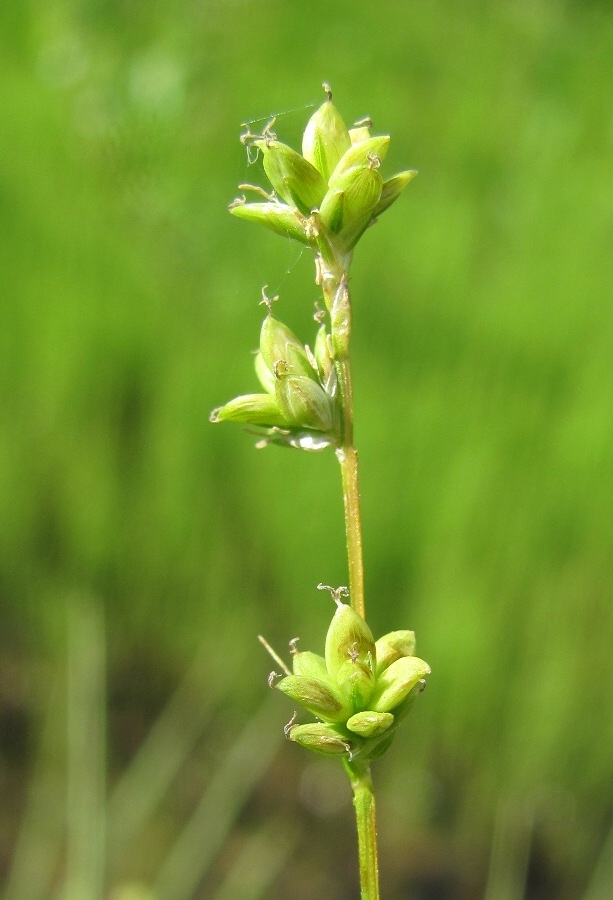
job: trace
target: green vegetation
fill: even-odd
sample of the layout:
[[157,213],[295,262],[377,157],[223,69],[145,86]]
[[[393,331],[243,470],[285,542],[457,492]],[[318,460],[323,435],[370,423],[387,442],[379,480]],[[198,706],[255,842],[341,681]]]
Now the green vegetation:
[[[92,900],[103,882],[125,899],[129,883],[158,887],[158,899],[200,897],[354,897],[353,862],[341,835],[352,837],[350,793],[340,781],[337,804],[328,803],[334,762],[310,763],[294,745],[267,745],[265,735],[283,725],[285,708],[264,694],[269,665],[255,634],[282,646],[311,607],[301,646],[318,647],[330,617],[316,583],[344,584],[342,513],[334,457],[253,450],[253,438],[208,425],[210,408],[255,382],[251,359],[236,357],[234,346],[252,346],[261,321],[260,288],[281,294],[297,334],[311,327],[312,257],[289,242],[279,258],[279,236],[239,223],[224,212],[238,182],[254,179],[236,135],[241,123],[280,112],[284,138],[295,146],[324,77],[333,84],[348,120],[374,115],[376,128],[395,136],[386,163],[390,172],[411,164],[421,175],[362,243],[353,268],[356,443],[360,451],[367,597],[375,635],[408,622],[434,675],[380,770],[376,769],[384,897],[424,897],[428,888],[450,897],[604,900],[608,889],[605,851],[613,803],[612,740],[613,432],[610,84],[613,54],[613,16],[606,3],[529,2],[441,4],[258,4],[9,3],[0,9],[0,773],[2,788],[0,871],[10,900],[36,900],[87,870]],[[84,850],[74,816],[81,795],[98,830]],[[87,712],[94,734],[106,734],[106,756],[81,736]]]

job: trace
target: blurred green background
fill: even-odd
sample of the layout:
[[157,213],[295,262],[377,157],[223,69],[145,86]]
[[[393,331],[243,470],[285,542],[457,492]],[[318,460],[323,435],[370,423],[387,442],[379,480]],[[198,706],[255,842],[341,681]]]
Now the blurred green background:
[[375,634],[410,626],[433,670],[428,689],[385,761],[377,765],[383,897],[430,900],[607,900],[613,881],[613,528],[613,252],[613,11],[609,3],[550,0],[293,3],[280,0],[154,3],[141,0],[4,0],[0,7],[0,878],[6,900],[242,900],[357,896],[351,793],[338,766],[283,743],[282,726],[292,713],[285,699],[266,690],[269,661],[254,637],[261,632],[280,650],[297,634],[304,648],[320,648],[332,609],[315,584],[346,582],[339,479],[334,455],[254,450],[250,435],[208,422],[209,409],[256,386],[250,352],[258,343],[261,285],[282,296],[276,313],[312,342],[313,267],[308,252],[226,214],[239,182],[262,180],[237,139],[243,123],[277,114],[278,137],[296,143],[327,79],[348,123],[367,114],[393,139],[384,172],[415,166],[421,175],[358,247],[353,268],[356,437],[361,457],[368,613]]

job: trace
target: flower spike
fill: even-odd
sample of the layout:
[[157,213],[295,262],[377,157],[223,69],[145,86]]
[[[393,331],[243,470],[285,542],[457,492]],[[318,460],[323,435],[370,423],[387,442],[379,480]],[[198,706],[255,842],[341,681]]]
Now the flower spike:
[[[375,642],[369,626],[343,599],[349,594],[346,587],[333,588],[320,583],[317,589],[330,591],[336,606],[327,634],[324,656],[308,651],[297,651],[295,638],[290,643],[293,661],[293,674],[275,681],[272,685],[317,718],[319,722],[305,725],[294,725],[294,718],[285,732],[291,740],[316,752],[331,755],[342,755],[351,760],[359,758],[365,761],[380,757],[390,746],[399,723],[423,688],[424,678],[431,672],[428,664],[414,655],[414,633],[410,631],[391,632]],[[273,658],[280,663],[279,657],[272,651]]]

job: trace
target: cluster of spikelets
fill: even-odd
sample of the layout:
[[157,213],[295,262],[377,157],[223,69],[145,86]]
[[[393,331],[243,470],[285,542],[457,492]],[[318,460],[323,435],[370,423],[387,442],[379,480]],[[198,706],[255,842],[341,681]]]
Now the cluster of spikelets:
[[[249,131],[240,138],[248,147],[250,160],[260,157],[273,191],[245,184],[239,187],[261,198],[251,203],[244,196],[230,205],[232,215],[255,222],[311,248],[315,254],[317,275],[329,317],[329,332],[324,309],[316,312],[318,327],[312,350],[271,313],[272,301],[262,292],[268,312],[262,326],[255,368],[264,392],[240,395],[212,412],[212,422],[233,421],[252,426],[262,435],[261,445],[272,442],[310,450],[342,446],[338,364],[348,350],[348,307],[347,274],[353,250],[363,233],[394,202],[416,173],[409,169],[383,181],[380,170],[391,140],[387,135],[370,136],[370,122],[362,121],[349,130],[332,102],[328,87],[328,98],[309,120],[303,136],[302,154],[276,139],[270,122],[259,136]],[[269,647],[270,652],[286,673],[285,677],[272,673],[270,683],[318,719],[310,724],[289,723],[285,730],[288,738],[316,752],[366,763],[381,756],[391,744],[399,723],[422,690],[431,668],[415,654],[415,639],[413,631],[393,631],[375,641],[368,625],[352,607],[341,601],[346,589],[331,591],[338,606],[327,633],[324,655],[298,651],[292,641],[293,674]]]
[[243,134],[243,140],[262,153],[264,170],[273,188],[273,195],[249,185],[241,186],[265,196],[265,202],[248,203],[244,198],[235,201],[229,209],[235,216],[251,221],[260,222],[275,231],[316,249],[326,258],[349,253],[369,225],[392,204],[416,173],[412,170],[404,171],[384,181],[379,170],[390,143],[389,135],[370,136],[370,122],[366,121],[348,129],[328,94],[328,99],[311,117],[304,132],[302,143],[302,154],[276,139],[269,126],[262,135]]
[[285,729],[288,738],[316,752],[327,755],[344,755],[352,761],[358,758],[365,762],[380,757],[391,745],[397,726],[425,685],[424,679],[431,671],[427,663],[414,655],[415,637],[413,631],[393,631],[375,641],[369,627],[353,608],[340,600],[338,592],[334,592],[337,608],[327,633],[324,657],[309,651],[293,651],[293,673],[275,682],[275,674],[271,674],[271,684],[319,719],[316,723],[294,725],[292,721]]
[[255,359],[256,372],[265,392],[238,396],[211,413],[211,422],[232,421],[262,428],[262,444],[278,443],[309,450],[318,450],[338,442],[340,422],[337,395],[337,379],[325,324],[320,325],[312,351],[300,341],[289,328],[269,314],[264,320],[260,335],[260,347]]
[[[230,211],[239,218],[259,223],[281,234],[310,246],[316,254],[320,278],[325,281],[327,273],[346,273],[355,244],[369,225],[392,204],[416,173],[410,169],[383,181],[379,170],[391,140],[388,135],[370,136],[369,124],[361,123],[349,130],[329,97],[311,117],[304,132],[301,154],[278,140],[268,125],[260,136],[248,133],[241,138],[262,157],[264,170],[273,188],[272,194],[251,185],[240,186],[265,198],[260,202],[247,202],[244,196],[231,204]],[[319,326],[312,350],[271,314],[271,301],[264,297],[269,309],[261,330],[255,369],[264,392],[240,395],[211,413],[211,422],[232,421],[259,428],[263,445],[272,442],[314,451],[338,444],[340,424],[335,366],[335,349],[323,321],[324,311],[316,315]],[[332,321],[347,301],[345,275],[340,274],[331,297],[324,289],[324,296]]]

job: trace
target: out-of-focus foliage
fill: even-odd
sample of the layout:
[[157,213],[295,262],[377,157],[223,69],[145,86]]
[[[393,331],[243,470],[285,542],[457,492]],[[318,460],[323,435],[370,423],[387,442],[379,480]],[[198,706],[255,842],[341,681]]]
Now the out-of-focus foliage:
[[[603,849],[612,818],[613,460],[612,149],[613,15],[608,4],[534,0],[421,3],[144,2],[4,0],[0,7],[0,863],[13,900],[36,900],[18,887],[41,870],[72,891],[94,846],[86,896],[146,897],[144,885],[157,885],[158,897],[345,897],[354,891],[351,811],[331,776],[335,764],[304,761],[295,747],[284,746],[272,766],[263,720],[277,732],[289,708],[260,711],[269,666],[253,636],[262,631],[276,646],[299,634],[307,647],[322,646],[330,609],[314,585],[345,583],[341,497],[334,457],[254,449],[252,437],[208,425],[209,410],[249,383],[263,310],[257,306],[263,283],[281,295],[282,318],[306,341],[312,333],[313,263],[307,251],[233,219],[225,212],[239,182],[259,180],[237,139],[243,122],[272,118],[280,138],[294,144],[328,80],[347,122],[371,114],[377,130],[393,135],[389,170],[416,167],[420,177],[358,247],[353,272],[357,444],[361,451],[368,617],[375,632],[412,627],[434,674],[406,733],[378,770],[384,895],[391,897],[518,898],[605,899]],[[147,733],[170,722],[141,771],[169,771],[157,794],[132,765]],[[169,708],[166,702],[194,656],[199,661]],[[66,809],[67,828],[48,826],[48,809]],[[128,808],[137,822],[113,858]],[[78,843],[88,820],[93,830],[88,852]],[[107,864],[101,826],[107,796]],[[206,826],[228,811],[217,836]],[[42,874],[38,897],[52,896]],[[193,832],[180,832],[193,811]]]

